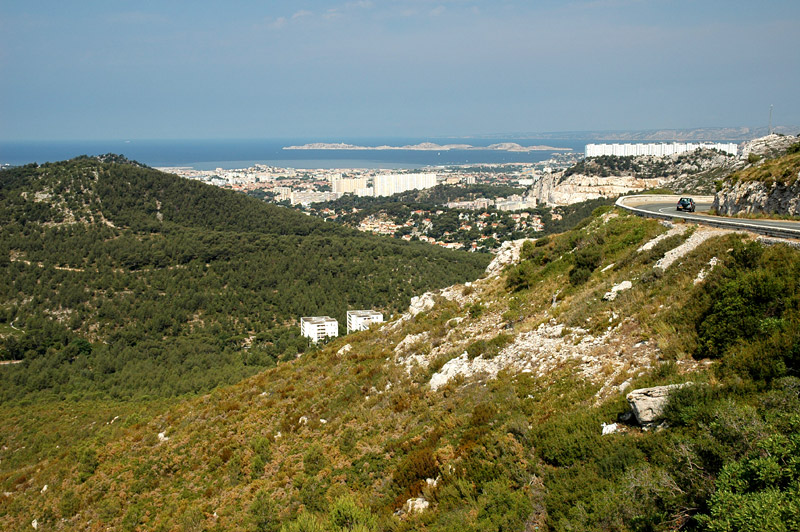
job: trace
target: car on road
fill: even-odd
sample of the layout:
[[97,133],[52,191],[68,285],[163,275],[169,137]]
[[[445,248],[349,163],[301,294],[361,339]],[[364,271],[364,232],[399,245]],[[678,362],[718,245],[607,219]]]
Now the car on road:
[[677,204],[677,211],[682,211],[695,212],[696,207],[695,203],[693,199],[688,197],[684,197],[679,200]]

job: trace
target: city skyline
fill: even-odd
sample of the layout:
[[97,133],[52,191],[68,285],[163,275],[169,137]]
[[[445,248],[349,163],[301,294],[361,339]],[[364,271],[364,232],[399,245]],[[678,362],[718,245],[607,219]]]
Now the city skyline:
[[48,140],[91,139],[442,137],[540,131],[640,130],[706,127],[767,126],[770,105],[774,106],[773,125],[800,125],[800,104],[795,96],[800,80],[800,35],[800,4],[779,0],[768,3],[610,0],[555,2],[500,2],[451,0],[236,2],[222,8],[210,2],[84,2],[72,5],[47,0],[36,3],[0,2],[0,140]]

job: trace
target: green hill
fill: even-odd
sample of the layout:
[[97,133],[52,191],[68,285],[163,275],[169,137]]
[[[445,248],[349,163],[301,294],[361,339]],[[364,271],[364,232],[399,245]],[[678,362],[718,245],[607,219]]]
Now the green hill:
[[490,257],[457,252],[362,234],[238,194],[166,174],[114,156],[102,159],[83,157],[64,162],[22,167],[0,171],[0,323],[9,326],[0,346],[0,358],[25,361],[0,372],[0,400],[7,401],[30,395],[112,397],[168,396],[208,390],[221,383],[231,383],[308,349],[295,324],[301,316],[328,314],[342,321],[348,308],[375,308],[390,314],[406,307],[412,295],[479,276]]
[[[141,408],[106,402],[10,404],[2,413],[0,429],[0,528],[27,531],[33,519],[44,529],[323,531],[678,530],[795,530],[798,525],[800,426],[800,252],[786,245],[764,247],[745,235],[687,226],[670,227],[603,207],[575,229],[524,244],[520,261],[502,273],[435,293],[433,307],[412,317],[340,339],[321,349],[200,397],[166,403],[143,403]],[[626,393],[642,386],[694,382],[671,396],[660,425],[646,430],[626,420]],[[618,431],[602,436],[600,424],[616,421]],[[409,499],[421,510],[409,511]]]

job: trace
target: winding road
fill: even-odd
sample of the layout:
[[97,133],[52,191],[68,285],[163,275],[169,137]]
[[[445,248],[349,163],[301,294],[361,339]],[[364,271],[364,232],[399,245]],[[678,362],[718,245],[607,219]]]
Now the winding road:
[[692,213],[676,210],[678,199],[682,196],[660,195],[621,196],[617,201],[618,206],[645,216],[668,219],[679,218],[702,224],[731,229],[750,231],[775,237],[800,239],[800,221],[731,218],[704,214],[708,212],[712,205],[713,197],[707,196],[700,197],[693,196],[696,202],[696,212]]

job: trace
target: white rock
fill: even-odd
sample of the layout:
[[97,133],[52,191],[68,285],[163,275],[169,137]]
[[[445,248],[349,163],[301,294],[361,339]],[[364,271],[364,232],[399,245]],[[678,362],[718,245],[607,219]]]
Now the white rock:
[[426,485],[432,487],[436,487],[438,483],[438,478],[435,479],[431,478],[426,478]]
[[42,494],[46,493],[48,489],[48,485],[46,483],[41,490],[40,493],[42,493]]
[[634,390],[627,395],[627,399],[637,421],[641,425],[647,425],[652,423],[660,418],[667,403],[671,392],[677,389],[694,384],[688,381],[688,383],[668,385]]
[[603,423],[601,424],[602,428],[602,435],[606,435],[611,434],[618,432],[618,427],[617,423],[605,424],[607,423]]
[[719,262],[719,260],[717,257],[713,257],[708,263],[709,269],[703,268],[699,271],[697,276],[694,280],[693,284],[695,285],[699,284],[704,281],[707,276]]
[[432,309],[435,303],[433,292],[427,292],[419,296],[412,297],[408,311],[409,314],[413,317],[420,313]]
[[660,268],[664,270],[668,269],[673,263],[698,247],[706,240],[712,237],[731,232],[728,230],[719,229],[707,227],[699,227],[687,240],[677,247],[667,252],[656,264],[653,268]]
[[327,420],[322,418],[320,418],[319,422],[322,424],[327,424]]
[[404,506],[405,511],[408,513],[420,513],[427,509],[431,504],[423,497],[408,499]]
[[38,523],[37,519],[35,519],[31,522],[31,526],[35,529],[38,529]]
[[612,287],[610,291],[605,294],[602,299],[608,301],[612,301],[617,298],[617,293],[632,288],[632,283],[626,280]]
[[299,424],[302,425],[306,425],[308,422],[308,420],[307,416],[301,416],[298,421]]
[[499,275],[505,267],[506,265],[519,262],[521,248],[526,239],[519,239],[519,240],[503,242],[492,261],[486,268],[486,273],[493,276]]
[[638,252],[646,251],[651,249],[660,242],[665,239],[677,234],[681,234],[688,230],[688,225],[682,225],[674,226],[670,223],[670,229],[666,232],[659,235],[655,237],[637,249],[637,253]]
[[338,350],[336,354],[337,356],[341,356],[346,354],[350,352],[352,349],[352,345],[348,343]]
[[436,373],[432,376],[429,384],[431,389],[435,391],[446,384],[451,379],[458,375],[463,375],[467,376],[471,375],[470,364],[467,353],[465,352],[460,356],[449,361]]
[[169,437],[166,436],[165,432],[161,432],[159,433],[158,434],[158,439],[160,442],[164,442],[169,440]]

